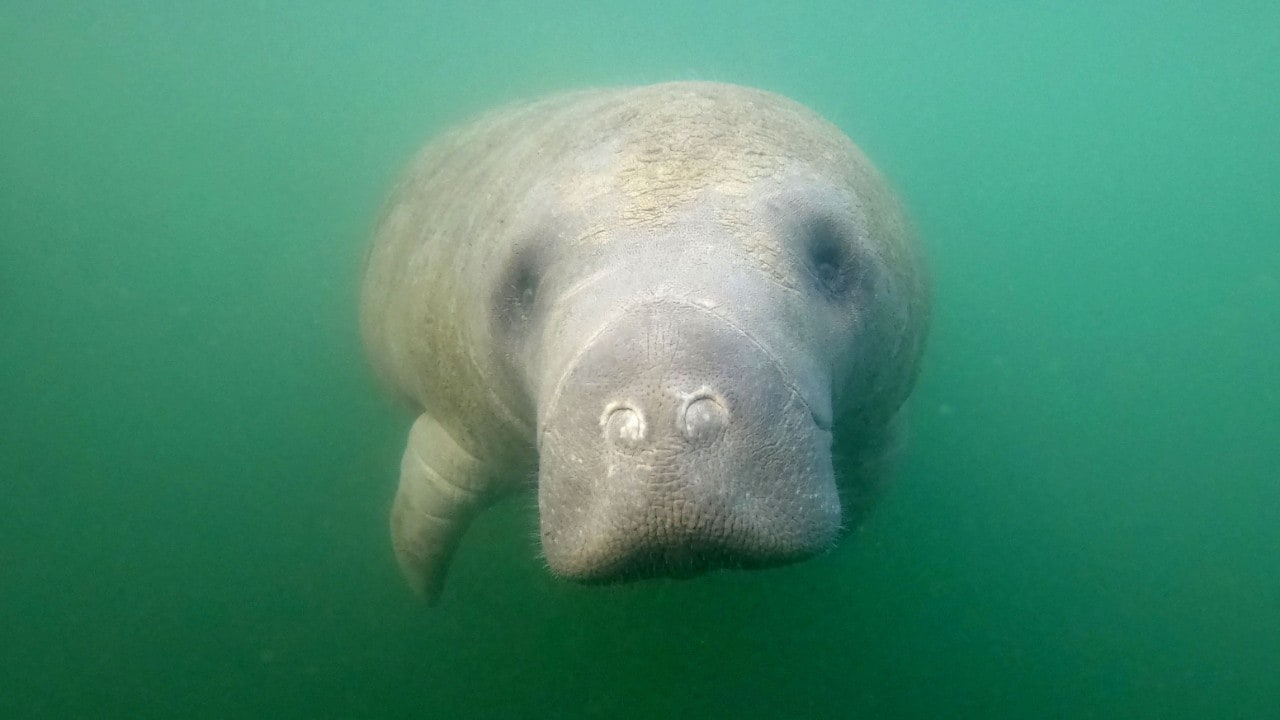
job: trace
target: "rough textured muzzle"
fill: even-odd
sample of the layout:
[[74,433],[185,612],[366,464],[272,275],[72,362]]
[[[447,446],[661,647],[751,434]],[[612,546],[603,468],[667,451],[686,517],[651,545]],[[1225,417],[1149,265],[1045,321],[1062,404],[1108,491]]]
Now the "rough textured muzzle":
[[643,304],[605,326],[571,362],[544,408],[540,437],[539,501],[543,552],[554,573],[581,580],[607,581],[657,575],[684,575],[715,567],[744,567],[779,564],[804,558],[832,544],[842,516],[832,470],[830,431],[805,401],[795,379],[755,340],[702,308],[674,300]]

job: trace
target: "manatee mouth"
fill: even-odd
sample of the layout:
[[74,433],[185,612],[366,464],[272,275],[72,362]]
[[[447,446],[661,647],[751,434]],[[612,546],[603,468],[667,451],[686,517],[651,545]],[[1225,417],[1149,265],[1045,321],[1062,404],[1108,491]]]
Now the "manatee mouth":
[[540,438],[539,500],[542,548],[548,564],[557,575],[592,583],[611,583],[656,576],[689,577],[717,568],[756,568],[795,562],[831,547],[841,525],[841,511],[832,468],[829,413],[817,413],[770,352],[707,311],[679,302],[652,302],[607,325],[575,359],[554,392]]
[[659,548],[632,551],[615,563],[599,565],[584,573],[575,573],[556,570],[558,575],[585,585],[604,586],[624,584],[648,579],[663,578],[682,580],[696,578],[719,570],[756,570],[782,566],[804,560],[828,548],[818,548],[808,553],[793,556],[762,559],[743,558],[738,552],[727,552],[724,548],[710,547],[700,549],[686,546],[679,548]]

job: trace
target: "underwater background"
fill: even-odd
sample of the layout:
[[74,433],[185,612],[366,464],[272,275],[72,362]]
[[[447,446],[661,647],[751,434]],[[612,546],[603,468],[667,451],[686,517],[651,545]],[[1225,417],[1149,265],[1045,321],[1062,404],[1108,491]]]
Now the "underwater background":
[[[0,3],[0,718],[716,717],[1280,718],[1280,2],[668,2],[122,2]],[[497,104],[568,88],[703,78],[760,86],[802,101],[844,128],[902,191],[928,254],[936,291],[932,333],[898,479],[861,531],[826,556],[784,569],[592,589],[553,579],[539,561],[533,498],[512,498],[479,518],[465,539],[439,607],[424,609],[397,576],[386,520],[410,415],[375,384],[359,344],[355,301],[362,253],[380,204],[413,151],[432,134]]]

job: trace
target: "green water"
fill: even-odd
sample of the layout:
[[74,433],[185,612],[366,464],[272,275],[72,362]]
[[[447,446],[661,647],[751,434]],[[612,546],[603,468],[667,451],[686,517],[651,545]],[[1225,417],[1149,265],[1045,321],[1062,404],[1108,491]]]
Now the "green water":
[[[952,3],[884,1],[786,9],[783,3],[381,3],[28,2],[0,4],[0,718],[700,717],[1274,718],[1280,705],[1280,3]],[[538,561],[531,499],[511,500],[480,519],[465,541],[440,608],[420,608],[398,579],[385,520],[408,416],[378,392],[362,359],[354,317],[358,263],[378,204],[409,154],[431,132],[499,102],[570,87],[690,78],[733,81],[783,92],[826,114],[854,137],[903,191],[928,248],[936,286],[935,321],[909,448],[896,485],[860,534],[829,556],[781,570],[592,590],[553,580]]]

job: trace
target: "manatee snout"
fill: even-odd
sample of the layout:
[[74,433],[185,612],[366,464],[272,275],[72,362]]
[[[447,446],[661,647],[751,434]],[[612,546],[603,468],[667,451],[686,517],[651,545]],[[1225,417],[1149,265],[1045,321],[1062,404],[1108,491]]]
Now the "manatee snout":
[[602,582],[665,575],[684,576],[717,567],[759,567],[800,560],[831,546],[840,528],[841,510],[832,467],[829,398],[819,396],[821,383],[798,378],[757,340],[698,305],[670,299],[633,308],[598,332],[565,370],[544,411],[539,438],[539,498],[542,550],[551,569],[559,575],[583,581]]

